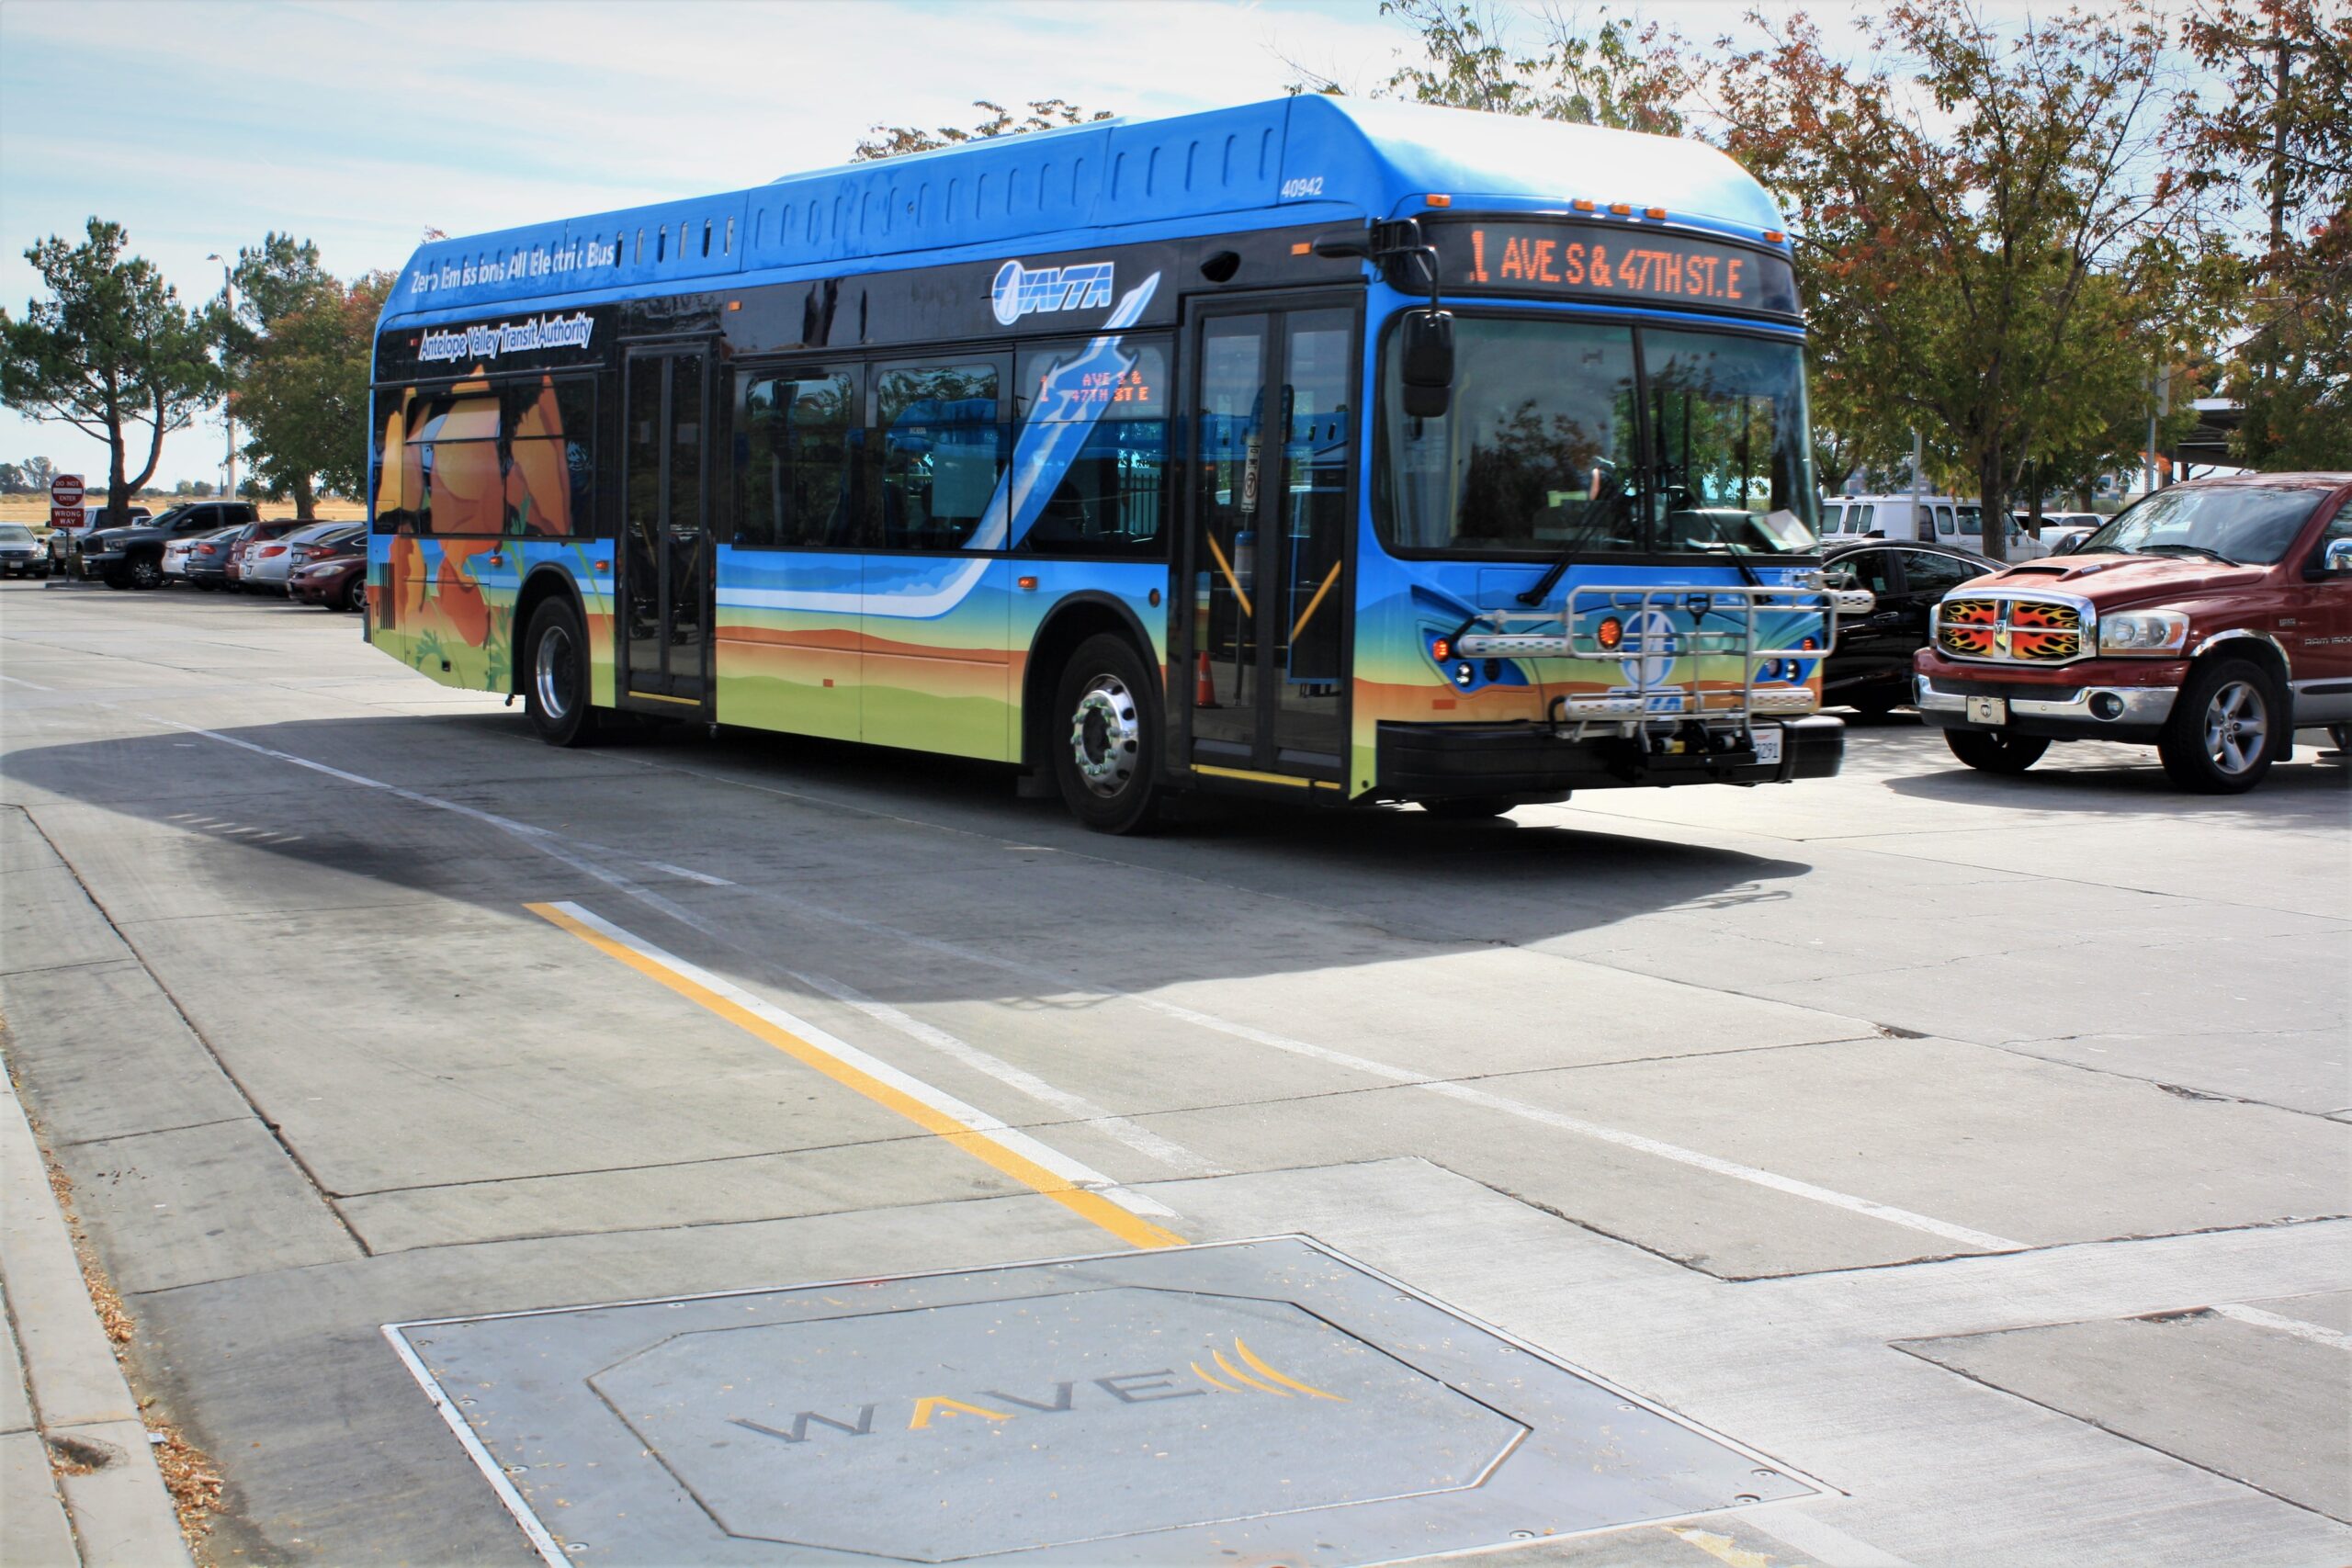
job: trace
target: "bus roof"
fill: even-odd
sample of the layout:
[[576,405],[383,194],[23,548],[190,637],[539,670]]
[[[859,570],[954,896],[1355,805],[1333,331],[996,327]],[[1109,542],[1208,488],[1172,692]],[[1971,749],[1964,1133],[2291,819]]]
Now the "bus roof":
[[967,251],[1072,249],[1120,240],[1328,221],[1337,224],[1418,213],[1433,192],[1468,211],[1560,211],[1577,198],[1665,209],[1672,220],[1748,237],[1781,227],[1781,216],[1761,186],[1725,154],[1700,141],[1392,101],[1304,96],[1154,120],[1106,120],[785,176],[764,186],[429,243],[413,254],[386,306],[386,319],[456,313],[559,298],[655,295],[716,286],[717,280],[838,271],[855,262],[881,270]]

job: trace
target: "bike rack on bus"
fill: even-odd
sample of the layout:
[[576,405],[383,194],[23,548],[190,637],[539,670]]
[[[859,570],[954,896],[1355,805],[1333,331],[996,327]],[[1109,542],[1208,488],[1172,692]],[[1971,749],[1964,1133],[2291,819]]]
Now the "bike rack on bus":
[[[1818,705],[1811,688],[1758,691],[1755,675],[1760,665],[1780,660],[1825,660],[1836,647],[1838,615],[1867,614],[1876,603],[1869,591],[1813,585],[1676,587],[1633,584],[1585,584],[1570,590],[1557,610],[1483,610],[1472,623],[1493,630],[1467,630],[1453,640],[1462,657],[1560,659],[1623,664],[1633,676],[1631,689],[1591,694],[1562,694],[1550,704],[1554,723],[1581,738],[1589,727],[1604,726],[1647,739],[1648,723],[1733,718],[1747,739],[1756,715],[1808,715]],[[1759,614],[1767,611],[1814,612],[1823,616],[1818,646],[1760,647]],[[1740,657],[1744,674],[1738,688],[1709,692],[1700,684],[1700,660],[1708,657]],[[1667,672],[1686,657],[1691,660],[1690,681],[1652,680],[1649,673],[1654,657]],[[1671,610],[1691,617],[1692,629],[1653,633]],[[1616,642],[1603,646],[1600,626],[1612,617],[1620,629]],[[1705,624],[1710,615],[1732,616],[1730,627],[1710,630]],[[1555,630],[1513,629],[1515,626],[1558,627]]]

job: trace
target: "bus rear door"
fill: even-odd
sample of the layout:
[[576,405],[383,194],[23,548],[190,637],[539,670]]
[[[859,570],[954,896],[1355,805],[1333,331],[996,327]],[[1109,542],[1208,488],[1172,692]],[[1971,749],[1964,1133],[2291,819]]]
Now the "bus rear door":
[[626,696],[681,706],[703,706],[708,688],[713,597],[707,508],[710,396],[707,353],[695,346],[632,351],[626,361],[626,520],[622,561],[624,690]]

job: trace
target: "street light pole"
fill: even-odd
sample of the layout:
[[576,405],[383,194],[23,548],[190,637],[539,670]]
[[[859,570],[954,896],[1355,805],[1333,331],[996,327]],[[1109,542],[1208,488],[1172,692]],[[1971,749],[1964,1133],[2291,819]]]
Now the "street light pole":
[[[236,499],[236,448],[233,412],[228,395],[224,390],[223,410],[227,442],[224,464],[226,476],[225,497],[231,500]],[[224,275],[224,299],[232,316],[234,309],[233,274],[227,260],[216,253],[208,254],[207,260],[221,262]],[[223,369],[228,367],[228,337],[224,331],[223,344]]]

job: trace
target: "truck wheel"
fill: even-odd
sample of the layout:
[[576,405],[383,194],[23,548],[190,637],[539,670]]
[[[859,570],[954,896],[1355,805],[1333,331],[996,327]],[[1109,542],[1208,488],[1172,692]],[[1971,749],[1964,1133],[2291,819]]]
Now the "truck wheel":
[[159,558],[153,555],[141,555],[132,558],[127,564],[127,572],[130,585],[139,590],[153,590],[165,585]]
[[1943,732],[1951,751],[1959,761],[1976,770],[2003,774],[2021,774],[2043,755],[2051,742],[2046,739],[1980,730],[1948,728]]
[[526,712],[540,738],[550,745],[568,747],[584,744],[594,738],[596,714],[590,702],[591,685],[587,642],[580,618],[568,598],[555,597],[544,602],[533,614],[525,640],[525,691]]
[[1098,633],[1080,645],[1062,670],[1046,736],[1056,777],[1066,804],[1083,826],[1097,831],[1125,835],[1150,826],[1158,805],[1160,735],[1150,675],[1129,642],[1122,637]]
[[2201,794],[2237,794],[2252,788],[2266,774],[2288,737],[2282,703],[2269,675],[2252,661],[2224,658],[2194,670],[2179,694],[2157,746],[2165,772],[2178,789]]
[[1463,821],[1488,819],[1503,816],[1521,803],[1510,797],[1447,797],[1420,801],[1424,813],[1442,820]]

